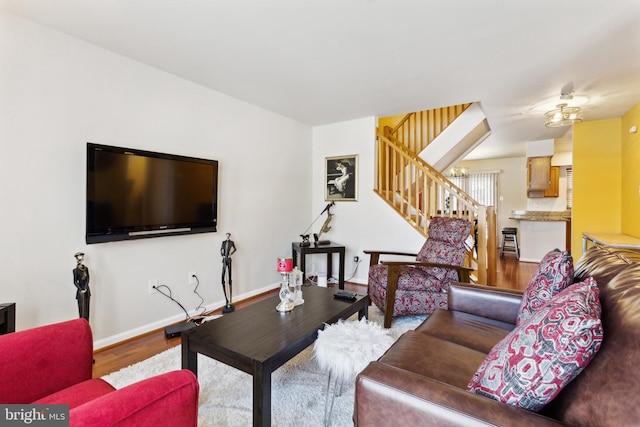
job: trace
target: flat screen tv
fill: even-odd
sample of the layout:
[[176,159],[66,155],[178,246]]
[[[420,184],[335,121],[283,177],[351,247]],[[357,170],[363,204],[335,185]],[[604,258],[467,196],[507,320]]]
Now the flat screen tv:
[[194,233],[215,232],[217,224],[217,203],[218,161],[118,147],[87,143],[86,204],[86,244],[142,238]]

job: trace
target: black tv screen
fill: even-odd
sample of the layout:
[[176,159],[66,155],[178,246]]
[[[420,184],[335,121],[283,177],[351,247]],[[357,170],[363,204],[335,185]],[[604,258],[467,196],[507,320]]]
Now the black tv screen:
[[86,244],[169,235],[210,232],[216,231],[217,213],[218,161],[89,143],[87,147],[86,226]]

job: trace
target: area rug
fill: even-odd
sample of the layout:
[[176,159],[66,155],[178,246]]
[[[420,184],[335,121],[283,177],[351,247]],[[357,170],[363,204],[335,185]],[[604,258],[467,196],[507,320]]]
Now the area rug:
[[[323,426],[323,419],[328,375],[319,368],[313,356],[313,344],[272,374],[272,425],[277,427],[294,426]],[[252,379],[250,375],[202,355],[198,355],[198,375],[200,386],[199,411],[199,427],[252,426]],[[118,388],[158,374],[181,368],[181,355],[179,346],[137,363],[102,378]],[[331,426],[353,426],[352,418],[354,399],[354,384],[350,383],[344,386],[342,394],[335,399],[331,418]],[[394,320],[389,333],[395,338],[419,325],[427,316],[403,316]],[[382,324],[383,320],[383,313],[372,305],[369,311],[369,320]],[[357,315],[348,320],[357,321]]]

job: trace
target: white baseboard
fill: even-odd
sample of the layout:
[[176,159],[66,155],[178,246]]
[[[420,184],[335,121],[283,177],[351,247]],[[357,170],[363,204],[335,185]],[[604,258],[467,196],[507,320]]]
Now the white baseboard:
[[[113,345],[144,334],[184,320],[184,314],[178,314],[168,318],[162,319],[142,326],[108,337],[94,341],[94,350],[96,350]],[[235,301],[239,301],[244,300],[271,290],[279,288],[280,282],[239,295],[234,298]],[[225,306],[226,301],[217,301],[205,306],[207,312]],[[189,312],[189,316],[200,314],[194,310]]]

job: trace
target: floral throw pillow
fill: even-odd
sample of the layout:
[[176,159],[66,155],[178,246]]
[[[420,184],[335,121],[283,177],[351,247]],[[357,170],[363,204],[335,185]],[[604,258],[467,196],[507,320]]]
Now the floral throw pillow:
[[590,278],[583,282],[572,286],[559,293],[543,307],[519,325],[508,335],[493,347],[467,386],[467,390],[529,411],[539,411],[548,403],[572,380],[587,366],[601,346],[603,335],[599,290],[594,279]]
[[573,260],[570,254],[566,251],[561,251],[555,248],[544,256],[530,280],[522,298],[518,312],[516,324],[519,324],[530,316],[550,300],[555,295],[567,287],[572,283],[574,273]]

